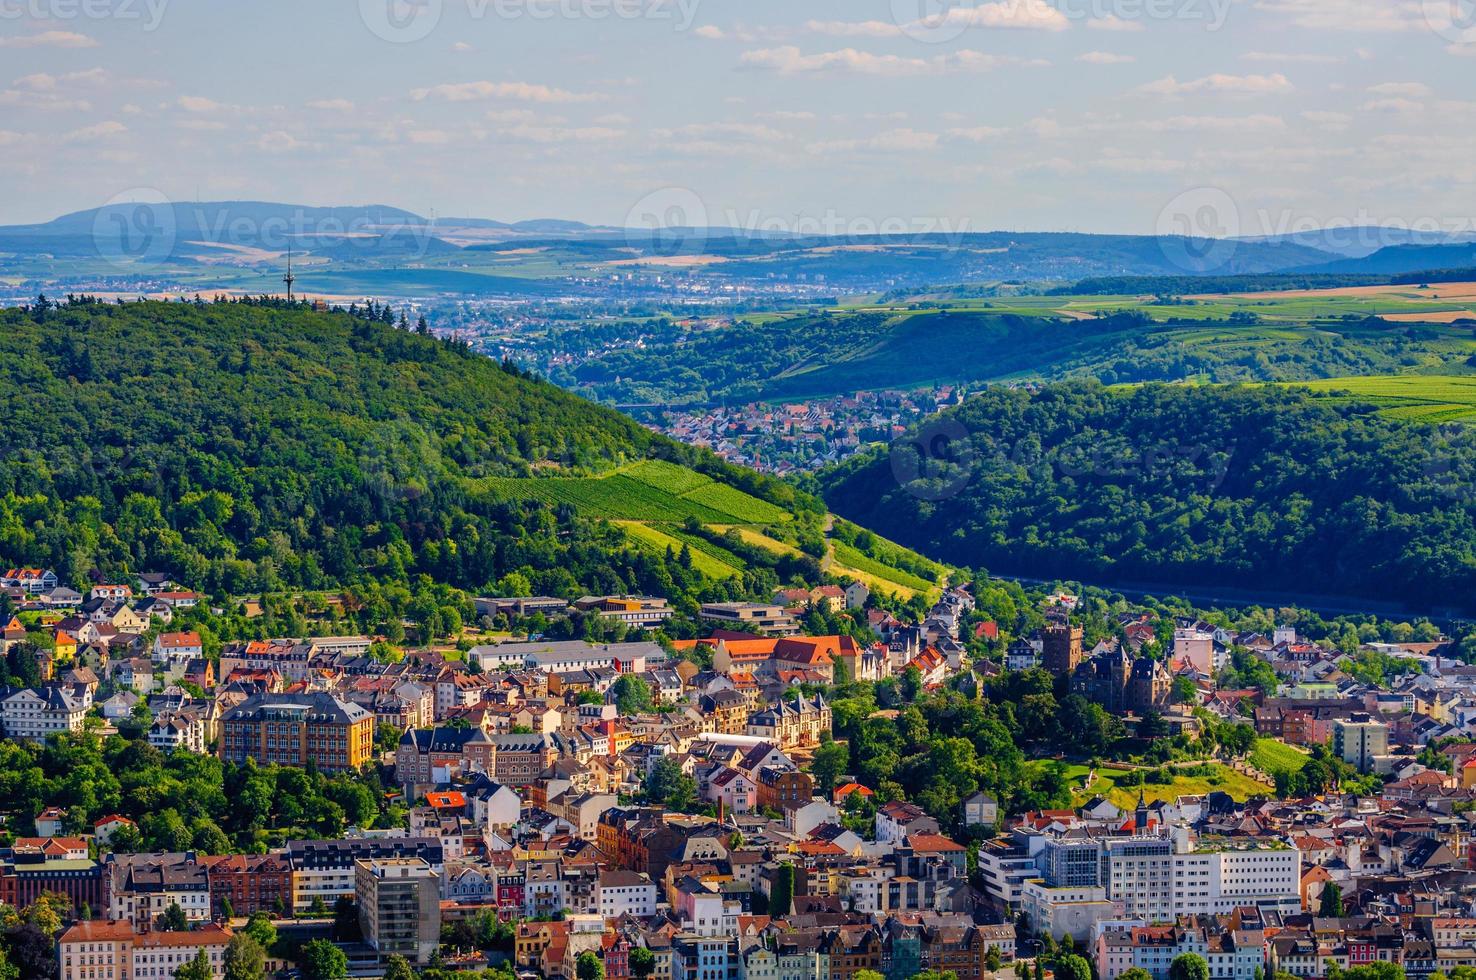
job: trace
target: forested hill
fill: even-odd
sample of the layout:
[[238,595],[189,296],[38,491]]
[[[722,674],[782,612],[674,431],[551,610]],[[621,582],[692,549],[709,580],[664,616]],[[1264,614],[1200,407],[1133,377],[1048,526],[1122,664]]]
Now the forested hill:
[[789,509],[806,505],[792,489],[656,435],[627,419],[454,345],[373,319],[268,303],[76,303],[0,313],[0,564],[50,566],[71,583],[161,569],[198,588],[235,594],[355,583],[410,581],[419,573],[467,589],[482,589],[515,570],[542,591],[656,589],[670,584],[658,556],[633,554],[618,531],[576,518],[571,507],[499,499],[487,489],[496,477],[599,473],[635,459],[662,458],[693,468]]
[[1087,383],[1046,387],[1037,393],[991,388],[959,408],[927,421],[914,434],[929,456],[953,462],[919,464],[918,449],[903,447],[864,455],[821,475],[833,511],[939,559],[1013,575],[1174,588],[1252,588],[1268,592],[1400,601],[1416,609],[1473,609],[1476,583],[1476,453],[1464,429],[1443,431],[1378,417],[1347,401],[1334,402],[1279,388],[1156,385],[1121,390]]

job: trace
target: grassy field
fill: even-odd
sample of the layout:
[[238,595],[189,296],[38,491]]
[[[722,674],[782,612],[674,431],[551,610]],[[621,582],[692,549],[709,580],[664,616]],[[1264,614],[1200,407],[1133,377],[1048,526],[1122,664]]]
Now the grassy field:
[[[1214,774],[1206,776],[1179,775],[1169,784],[1148,783],[1141,788],[1147,801],[1171,800],[1184,795],[1200,795],[1215,791],[1225,792],[1240,801],[1269,792],[1271,788],[1218,763],[1210,763]],[[1089,766],[1077,764],[1066,767],[1066,775],[1072,786],[1076,803],[1080,804],[1096,796],[1103,795],[1120,808],[1129,810],[1137,803],[1139,787],[1118,787],[1117,782],[1130,770],[1106,765],[1097,771],[1097,776],[1089,790],[1083,786],[1089,770]],[[1050,762],[1042,760],[1034,764],[1045,767]]]
[[1330,393],[1339,400],[1373,404],[1380,413],[1389,417],[1425,423],[1476,420],[1476,377],[1429,375],[1376,375],[1299,383],[1303,387],[1319,392]]
[[1248,760],[1250,764],[1266,773],[1274,775],[1281,772],[1298,772],[1307,760],[1307,754],[1294,747],[1273,739],[1262,738],[1257,740]]

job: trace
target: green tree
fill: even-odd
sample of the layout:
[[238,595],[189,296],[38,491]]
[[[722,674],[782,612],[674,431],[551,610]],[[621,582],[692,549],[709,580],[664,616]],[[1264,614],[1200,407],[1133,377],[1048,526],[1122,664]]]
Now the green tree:
[[224,954],[224,980],[261,980],[265,976],[266,956],[264,948],[245,930],[234,934],[228,944]]
[[1140,967],[1132,967],[1118,975],[1117,980],[1153,980],[1152,975],[1146,970]]
[[158,917],[157,926],[160,931],[184,931],[188,929],[188,922],[185,912],[178,903],[171,902]]
[[654,710],[655,704],[650,686],[644,678],[634,674],[622,674],[611,687],[619,713],[623,716],[630,716]]
[[811,771],[817,790],[828,800],[835,788],[839,778],[846,770],[849,764],[849,753],[845,745],[826,739],[815,751],[811,765]]
[[1065,954],[1057,957],[1054,964],[1054,970],[1057,980],[1092,980],[1091,966],[1085,958],[1074,954]]
[[327,939],[316,939],[303,944],[298,955],[298,963],[304,980],[340,980],[347,976],[348,962],[345,953],[336,945]]
[[208,953],[202,946],[191,961],[178,968],[174,973],[175,980],[213,980],[213,972]]
[[384,976],[384,980],[416,980],[417,974],[409,962],[402,954],[392,954],[386,962]]
[[252,938],[265,950],[271,950],[277,939],[277,931],[269,915],[263,911],[257,911],[250,916],[243,931]]
[[630,950],[628,963],[631,975],[636,980],[645,980],[654,973],[656,965],[655,955],[650,949],[638,945]]
[[1184,953],[1176,957],[1170,964],[1169,980],[1209,980],[1209,969],[1207,961],[1196,953]]
[[884,975],[876,971],[865,969],[857,970],[853,976],[853,980],[885,980]]
[[1336,882],[1327,882],[1322,889],[1320,898],[1319,915],[1325,918],[1342,918],[1345,914],[1341,888]]
[[605,972],[603,963],[599,957],[591,951],[585,951],[578,956],[576,967],[577,980],[604,980]]
[[792,864],[785,862],[779,865],[769,897],[769,916],[782,917],[791,914],[795,879],[795,869]]
[[1002,956],[997,946],[991,945],[986,952],[986,968],[992,972],[998,972],[1002,963]]
[[694,778],[684,773],[679,763],[669,757],[663,757],[654,764],[645,784],[645,792],[651,800],[671,810],[682,811],[691,809],[696,797],[697,785]]

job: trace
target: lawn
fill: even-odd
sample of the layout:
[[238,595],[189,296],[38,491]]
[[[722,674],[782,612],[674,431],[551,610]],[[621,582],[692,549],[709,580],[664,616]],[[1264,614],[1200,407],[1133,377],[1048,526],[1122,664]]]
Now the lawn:
[[[1241,802],[1255,795],[1269,793],[1272,788],[1239,773],[1220,763],[1211,763],[1214,773],[1208,776],[1177,775],[1170,784],[1146,783],[1141,790],[1148,801],[1163,800],[1171,801],[1179,796],[1207,794],[1212,791],[1223,791]],[[1127,774],[1129,770],[1108,765],[1098,770],[1097,776],[1089,790],[1082,787],[1089,770],[1086,765],[1075,764],[1066,766],[1066,775],[1072,786],[1077,804],[1099,795],[1105,796],[1119,808],[1129,810],[1137,804],[1139,787],[1117,786],[1117,781]],[[1047,765],[1049,761],[1043,760],[1036,765]]]

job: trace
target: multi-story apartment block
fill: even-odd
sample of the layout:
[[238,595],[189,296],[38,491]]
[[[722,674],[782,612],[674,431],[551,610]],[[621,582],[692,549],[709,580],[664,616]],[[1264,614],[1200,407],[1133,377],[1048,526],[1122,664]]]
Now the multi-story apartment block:
[[213,976],[218,980],[224,976],[224,953],[232,935],[228,929],[212,924],[184,932],[138,932],[130,921],[81,921],[65,931],[58,942],[59,980],[167,980],[204,950]]
[[286,859],[292,871],[292,908],[294,912],[308,911],[316,902],[330,909],[339,898],[356,898],[356,861],[361,860],[400,858],[419,858],[439,874],[443,867],[443,850],[439,838],[366,838],[289,842],[286,849]]
[[355,896],[364,940],[384,959],[397,954],[418,965],[427,964],[439,948],[440,932],[440,875],[423,858],[369,858],[355,861]]
[[50,734],[81,731],[88,706],[67,688],[49,685],[38,688],[0,688],[0,726],[7,738],[44,741]]
[[222,723],[223,735],[220,753],[223,759],[240,764],[250,757],[260,762],[302,767],[311,762],[323,771],[340,771],[359,768],[373,756],[373,715],[361,707],[324,692],[308,694],[255,694],[225,713]]

